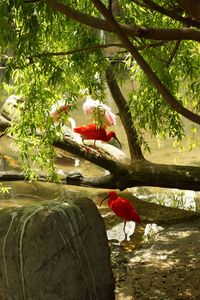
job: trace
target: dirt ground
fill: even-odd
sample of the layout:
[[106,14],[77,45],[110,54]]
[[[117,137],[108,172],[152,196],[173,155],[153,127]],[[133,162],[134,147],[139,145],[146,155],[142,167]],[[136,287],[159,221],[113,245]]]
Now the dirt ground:
[[154,240],[149,243],[143,244],[136,250],[131,246],[117,245],[111,241],[111,253],[113,270],[116,281],[116,300],[181,300],[190,299],[188,300],[200,299],[200,220],[173,225],[162,231],[156,236]]

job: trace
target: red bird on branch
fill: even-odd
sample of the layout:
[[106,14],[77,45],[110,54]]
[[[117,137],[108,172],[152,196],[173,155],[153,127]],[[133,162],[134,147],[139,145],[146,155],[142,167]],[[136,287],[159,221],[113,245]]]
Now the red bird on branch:
[[107,199],[108,197],[108,205],[113,212],[118,216],[123,219],[124,219],[124,225],[123,230],[125,234],[125,239],[127,236],[127,235],[125,231],[126,223],[128,221],[133,221],[137,223],[141,223],[141,219],[138,213],[135,208],[129,200],[125,198],[118,196],[115,191],[110,191],[107,196],[101,201],[100,206],[102,205],[103,201]]
[[117,138],[115,132],[111,131],[107,133],[104,127],[98,128],[99,127],[95,124],[90,124],[82,126],[73,128],[74,132],[79,133],[81,136],[83,141],[88,139],[89,140],[94,140],[94,146],[96,140],[100,140],[106,142],[110,141],[111,138],[115,138],[121,147],[121,144]]

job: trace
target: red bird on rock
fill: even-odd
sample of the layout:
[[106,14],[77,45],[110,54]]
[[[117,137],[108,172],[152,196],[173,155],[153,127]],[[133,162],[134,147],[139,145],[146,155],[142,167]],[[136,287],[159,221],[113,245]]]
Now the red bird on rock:
[[108,205],[113,212],[118,216],[123,219],[124,219],[124,228],[123,228],[125,235],[125,239],[127,236],[127,235],[125,231],[126,222],[129,221],[133,221],[137,223],[141,223],[141,219],[138,213],[135,208],[129,200],[125,198],[118,196],[116,192],[112,191],[110,192],[109,192],[107,196],[101,201],[100,206],[102,205],[103,201],[107,199],[108,197]]
[[104,127],[98,128],[99,127],[95,124],[87,124],[89,125],[85,125],[78,127],[73,128],[74,132],[79,133],[81,136],[83,141],[88,139],[89,140],[94,140],[94,146],[96,140],[100,140],[106,142],[110,141],[111,138],[115,138],[121,147],[121,145],[119,141],[116,136],[115,132],[111,131],[107,133]]

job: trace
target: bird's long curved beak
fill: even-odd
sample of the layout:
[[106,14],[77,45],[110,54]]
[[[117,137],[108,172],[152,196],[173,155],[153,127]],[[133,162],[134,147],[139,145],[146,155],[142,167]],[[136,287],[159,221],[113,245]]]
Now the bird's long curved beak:
[[116,137],[114,137],[115,139],[118,143],[120,147],[121,150],[122,148],[122,146],[118,138]]
[[101,206],[104,200],[105,201],[108,197],[108,195],[101,200],[103,201],[101,201],[99,206],[101,207]]

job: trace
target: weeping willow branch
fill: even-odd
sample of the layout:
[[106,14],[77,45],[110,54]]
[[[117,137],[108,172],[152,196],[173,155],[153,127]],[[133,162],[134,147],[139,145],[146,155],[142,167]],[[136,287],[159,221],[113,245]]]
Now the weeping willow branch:
[[145,73],[151,82],[169,105],[173,109],[178,113],[185,117],[186,118],[198,124],[200,124],[200,116],[194,113],[181,105],[181,103],[177,101],[173,95],[171,93],[163,84],[152,69],[151,68],[128,38],[123,30],[110,13],[102,2],[98,0],[94,0],[91,2],[93,2],[95,6],[102,14],[107,20],[115,31],[117,33],[116,34],[123,44],[132,55],[133,57],[141,68]]

